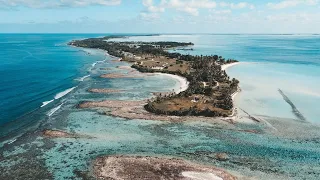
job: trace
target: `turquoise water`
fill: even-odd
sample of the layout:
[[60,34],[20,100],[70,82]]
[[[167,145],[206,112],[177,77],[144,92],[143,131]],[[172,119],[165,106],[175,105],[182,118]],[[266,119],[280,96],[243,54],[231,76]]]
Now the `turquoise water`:
[[[235,58],[244,63],[228,69],[228,73],[241,81],[242,91],[236,99],[236,106],[241,108],[254,115],[262,115],[276,130],[270,130],[263,125],[241,124],[226,126],[208,122],[188,122],[176,123],[142,120],[130,120],[104,115],[105,109],[89,110],[77,109],[76,105],[81,101],[116,100],[139,100],[150,98],[152,92],[168,92],[177,86],[177,81],[166,76],[143,76],[138,78],[108,79],[98,78],[102,74],[113,72],[129,72],[116,67],[129,65],[123,62],[111,62],[112,58],[100,51],[69,47],[64,44],[73,38],[91,37],[99,35],[9,35],[21,39],[31,36],[33,40],[32,48],[43,46],[42,41],[49,42],[41,51],[31,51],[34,57],[40,52],[46,54],[49,60],[41,65],[48,67],[44,74],[29,79],[43,82],[41,86],[32,88],[34,93],[46,84],[47,73],[53,79],[66,79],[65,81],[57,80],[53,85],[60,87],[42,98],[34,102],[36,111],[10,124],[20,126],[24,120],[41,122],[37,129],[16,139],[0,143],[0,179],[82,179],[76,175],[76,171],[89,171],[91,162],[100,155],[130,154],[179,157],[205,164],[216,166],[258,179],[317,179],[320,175],[319,165],[320,161],[320,132],[318,127],[311,123],[299,123],[291,111],[291,107],[286,103],[278,92],[278,88],[282,89],[309,122],[317,123],[319,114],[316,103],[319,99],[319,36],[313,36],[211,35],[171,35],[135,37],[124,40],[135,40],[156,41],[163,40],[195,42],[195,51],[183,51],[184,53],[201,54],[218,54],[228,58]],[[58,129],[90,136],[94,139],[48,139],[41,136],[42,129]],[[90,88],[108,88],[125,90],[121,93],[107,94],[93,94],[86,91]],[[51,100],[61,92],[76,86],[73,91],[42,108],[42,102]],[[17,61],[16,65],[26,66],[28,62],[34,67],[39,60],[27,57],[28,61]],[[215,153],[227,153],[231,160],[224,162],[215,159]],[[258,134],[236,131],[242,129],[257,129],[264,133]],[[29,73],[41,73],[37,68],[29,68]],[[20,94],[28,96],[22,87]],[[89,76],[82,81],[78,78]],[[56,52],[60,58],[55,59]],[[21,77],[16,73],[15,78]],[[61,68],[67,71],[56,70]],[[2,98],[6,101],[10,98]],[[104,70],[99,68],[109,68]]]
[[259,63],[257,64],[243,64],[231,68],[228,71],[231,76],[239,78],[241,82],[241,87],[243,91],[239,94],[237,101],[238,106],[254,114],[272,116],[272,117],[295,118],[290,107],[283,99],[277,89],[282,89],[309,122],[320,123],[320,113],[318,110],[318,104],[320,100],[320,94],[319,90],[320,86],[320,80],[319,67],[311,65],[284,64],[278,63]]
[[229,75],[240,80],[240,85],[243,91],[237,99],[237,105],[252,114],[263,115],[286,118],[295,118],[291,111],[291,107],[283,100],[282,96],[278,93],[278,89],[283,90],[309,122],[320,123],[318,105],[320,98],[320,36],[314,35],[160,35],[162,36],[134,37],[120,40],[129,41],[171,41],[192,42],[195,44],[194,51],[178,51],[176,52],[198,55],[204,54],[209,55],[216,54],[221,55],[227,58],[233,58],[246,63],[228,69]]

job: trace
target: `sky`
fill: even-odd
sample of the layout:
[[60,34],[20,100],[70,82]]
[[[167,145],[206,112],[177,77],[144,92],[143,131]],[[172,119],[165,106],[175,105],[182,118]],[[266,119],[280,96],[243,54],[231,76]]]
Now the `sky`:
[[320,33],[320,0],[207,0],[0,0],[0,33],[269,33]]

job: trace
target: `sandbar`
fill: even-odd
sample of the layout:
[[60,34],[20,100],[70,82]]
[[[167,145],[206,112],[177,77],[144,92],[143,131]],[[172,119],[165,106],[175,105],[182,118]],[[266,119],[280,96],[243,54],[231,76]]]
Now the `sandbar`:
[[170,179],[187,180],[193,179],[196,180],[233,180],[237,179],[235,176],[222,169],[217,168],[212,166],[208,166],[197,164],[180,159],[174,158],[166,158],[143,156],[106,156],[97,158],[94,162],[93,168],[94,174],[98,179],[133,180],[147,179],[160,180]]

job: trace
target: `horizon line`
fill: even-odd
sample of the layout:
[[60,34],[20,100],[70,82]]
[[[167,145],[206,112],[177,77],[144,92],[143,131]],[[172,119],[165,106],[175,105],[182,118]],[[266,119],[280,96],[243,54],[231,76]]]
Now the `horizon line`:
[[107,33],[97,32],[54,32],[0,32],[0,34],[99,34],[114,35],[112,34],[125,35],[320,35],[320,33],[134,33],[130,32],[124,33],[106,32]]

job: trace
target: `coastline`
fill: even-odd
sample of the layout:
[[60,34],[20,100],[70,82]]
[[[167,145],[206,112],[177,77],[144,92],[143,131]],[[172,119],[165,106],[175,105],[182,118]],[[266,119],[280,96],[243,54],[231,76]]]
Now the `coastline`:
[[221,69],[226,71],[228,69],[234,66],[241,64],[243,62],[235,62],[233,63],[221,65]]
[[[225,71],[221,71],[222,64],[228,64],[239,61],[232,59],[225,60],[222,56],[215,55],[205,56],[202,60],[199,56],[183,55],[179,53],[171,53],[165,50],[169,47],[185,46],[193,43],[169,42],[146,42],[133,46],[129,43],[124,43],[106,42],[107,37],[103,38],[95,38],[83,40],[75,40],[69,43],[78,47],[97,48],[103,49],[108,52],[107,54],[117,57],[122,57],[125,62],[133,63],[131,67],[143,73],[163,73],[177,75],[179,76],[170,76],[179,82],[180,87],[174,89],[175,92],[168,96],[157,96],[157,98],[151,101],[145,106],[145,110],[158,114],[180,116],[193,115],[191,116],[228,117],[231,113],[233,106],[231,98],[227,99],[236,90],[239,83],[237,79],[233,78],[232,81]],[[108,78],[121,78],[121,75],[113,76],[107,74],[99,77]],[[216,88],[217,83],[219,87],[219,81],[222,87]],[[186,78],[190,83],[183,79],[182,77]],[[226,98],[222,102],[221,98]]]
[[[190,82],[188,82],[187,77],[182,75],[180,70],[178,75],[170,73],[170,69],[168,72],[150,71],[152,72],[148,71],[148,67],[150,69],[149,65],[141,65],[145,62],[143,61],[139,61],[142,57],[135,59],[138,61],[131,60],[127,61],[123,59],[116,55],[110,55],[113,53],[109,53],[107,49],[104,49],[105,55],[115,59],[111,61],[123,61],[127,63],[132,66],[117,66],[117,68],[122,69],[132,69],[139,72],[143,75],[143,74],[156,75],[160,75],[169,77],[177,81],[177,85],[174,86],[172,91],[170,92],[174,92],[177,95],[189,89]],[[226,113],[222,111],[216,111],[215,109],[210,112],[215,116],[233,117],[235,113],[235,108],[234,106],[231,110],[230,108],[231,113]],[[221,70],[225,70],[240,63],[238,61],[232,62],[233,61],[229,62],[226,62],[229,64],[226,64],[220,65],[216,63],[216,66],[220,66]],[[125,78],[128,76],[118,74],[120,75],[113,76],[113,74],[104,74],[99,77],[106,78]],[[153,111],[154,107],[151,104],[148,100],[148,104],[144,106],[147,111],[152,111],[156,114],[160,112],[158,112]],[[236,95],[240,92],[238,87],[235,93],[231,94],[231,103],[229,103],[234,105]],[[189,104],[190,100],[184,99],[182,101],[177,104],[188,104],[187,106],[191,105]],[[75,47],[82,47],[80,42],[80,45],[74,45],[75,41],[69,44]],[[168,69],[168,67],[175,66],[172,64],[168,65],[168,63],[172,63],[173,62],[169,62],[164,65],[168,66],[165,68]],[[162,109],[163,110],[159,110],[166,115],[169,115],[168,112],[167,112]],[[183,107],[180,107],[180,111],[183,111],[185,113],[186,110],[183,109]],[[204,112],[204,108],[203,107],[198,111],[200,112]],[[192,98],[192,96],[188,95],[190,96],[186,96],[188,99]],[[161,95],[156,97],[162,99]],[[190,106],[189,111],[193,110]],[[131,56],[136,56],[133,54],[131,54]],[[166,105],[163,106],[167,109]],[[173,114],[170,115],[175,115],[177,114],[177,113]],[[154,59],[150,60],[154,62]],[[184,67],[181,64],[180,67]],[[159,64],[160,61],[156,62]],[[166,59],[164,60],[168,59],[170,58],[164,58]],[[174,103],[176,102],[170,102],[172,103],[170,104]],[[202,116],[198,113],[197,117],[198,115]],[[219,86],[219,83],[216,85]],[[210,109],[207,106],[208,110]],[[101,50],[103,49],[97,48]],[[152,68],[154,68],[154,64],[153,66]],[[177,64],[177,61],[176,63],[173,64]],[[193,102],[192,99],[191,102]],[[169,109],[171,109],[170,106]],[[193,85],[195,84],[194,82]],[[198,106],[193,106],[196,107]],[[222,114],[225,113],[224,115]],[[203,115],[206,116],[208,115]]]
[[176,94],[180,94],[179,93],[184,91],[188,89],[189,85],[189,83],[186,78],[181,76],[165,73],[153,73],[151,74],[166,76],[171,78],[177,80],[179,84],[177,88],[177,86],[173,87],[174,90]]
[[[237,96],[242,91],[239,85],[237,91],[232,94],[231,96],[234,106],[232,112],[232,113],[229,117],[233,118],[234,121],[238,120],[236,118],[238,113],[237,110],[239,108],[235,107],[236,105],[236,100],[235,100]],[[222,70],[226,71],[230,68],[237,65],[242,64],[242,62],[236,62],[234,63],[226,64],[221,66]]]

